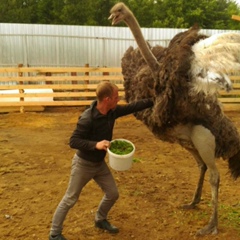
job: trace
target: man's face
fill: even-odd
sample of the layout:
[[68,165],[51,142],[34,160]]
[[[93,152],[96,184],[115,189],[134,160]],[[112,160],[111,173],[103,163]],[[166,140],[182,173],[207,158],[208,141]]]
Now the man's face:
[[117,104],[120,99],[119,98],[118,91],[117,89],[115,90],[114,91],[112,95],[112,97],[108,97],[108,105],[109,109],[113,109],[115,108]]

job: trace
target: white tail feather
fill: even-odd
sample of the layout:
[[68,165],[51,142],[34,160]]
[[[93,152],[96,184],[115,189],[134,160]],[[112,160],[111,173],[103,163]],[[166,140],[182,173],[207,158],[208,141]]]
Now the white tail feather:
[[232,86],[230,79],[227,75],[236,72],[240,72],[240,34],[236,33],[224,33],[220,34],[217,34],[205,39],[198,42],[192,47],[195,56],[192,60],[191,69],[191,73],[192,79],[196,79],[193,83],[193,91],[198,92],[203,91],[207,94],[214,94],[220,89],[224,89],[227,91],[231,90]]
[[240,43],[240,34],[238,33],[232,32],[228,32],[230,33],[221,33],[213,35],[196,43],[194,46],[195,47],[204,49],[205,48],[212,47],[213,45],[217,45],[223,43]]

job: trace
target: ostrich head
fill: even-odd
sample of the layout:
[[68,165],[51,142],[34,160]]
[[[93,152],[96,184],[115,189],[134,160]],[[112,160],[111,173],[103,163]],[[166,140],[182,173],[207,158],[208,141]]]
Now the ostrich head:
[[112,25],[115,25],[121,22],[122,21],[128,22],[128,18],[132,18],[133,15],[129,8],[124,4],[125,3],[120,2],[115,5],[114,5],[110,11],[110,15],[111,14],[108,19],[111,20],[112,20]]
[[144,58],[148,65],[151,69],[153,76],[155,80],[158,78],[159,66],[159,64],[156,58],[153,54],[144,38],[140,27],[137,20],[134,15],[131,11],[124,3],[120,2],[116,4],[115,4],[110,11],[110,17],[107,19],[112,20],[112,25],[116,25],[122,21],[126,23],[126,25],[130,28],[135,39]]

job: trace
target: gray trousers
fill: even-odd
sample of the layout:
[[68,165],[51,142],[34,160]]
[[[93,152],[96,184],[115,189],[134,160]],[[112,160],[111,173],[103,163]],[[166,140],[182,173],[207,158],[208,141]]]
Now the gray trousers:
[[63,228],[63,223],[66,217],[69,210],[75,205],[84,186],[92,179],[99,185],[105,194],[102,199],[98,207],[95,217],[96,221],[102,220],[107,218],[107,215],[111,208],[117,200],[119,196],[118,190],[114,179],[105,161],[99,163],[95,163],[84,160],[80,158],[75,154],[72,161],[72,166],[70,179],[67,190],[64,196],[58,206],[55,212],[52,220],[52,224],[50,234],[53,235],[57,235],[61,233]]

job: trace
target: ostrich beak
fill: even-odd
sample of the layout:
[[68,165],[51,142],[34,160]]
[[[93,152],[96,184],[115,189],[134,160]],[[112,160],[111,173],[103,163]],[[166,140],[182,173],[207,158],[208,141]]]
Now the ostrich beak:
[[115,19],[114,21],[115,15],[113,14],[111,14],[108,19],[108,20],[112,20],[112,25],[116,24],[115,23]]
[[122,20],[118,19],[118,15],[117,15],[113,13],[109,16],[108,20],[112,20],[112,25],[116,25],[117,23],[121,21]]
[[[113,21],[115,20],[113,18],[114,18],[113,14],[112,14],[108,17],[108,20],[112,20],[112,25],[113,25]],[[113,20],[112,19],[113,19]]]

